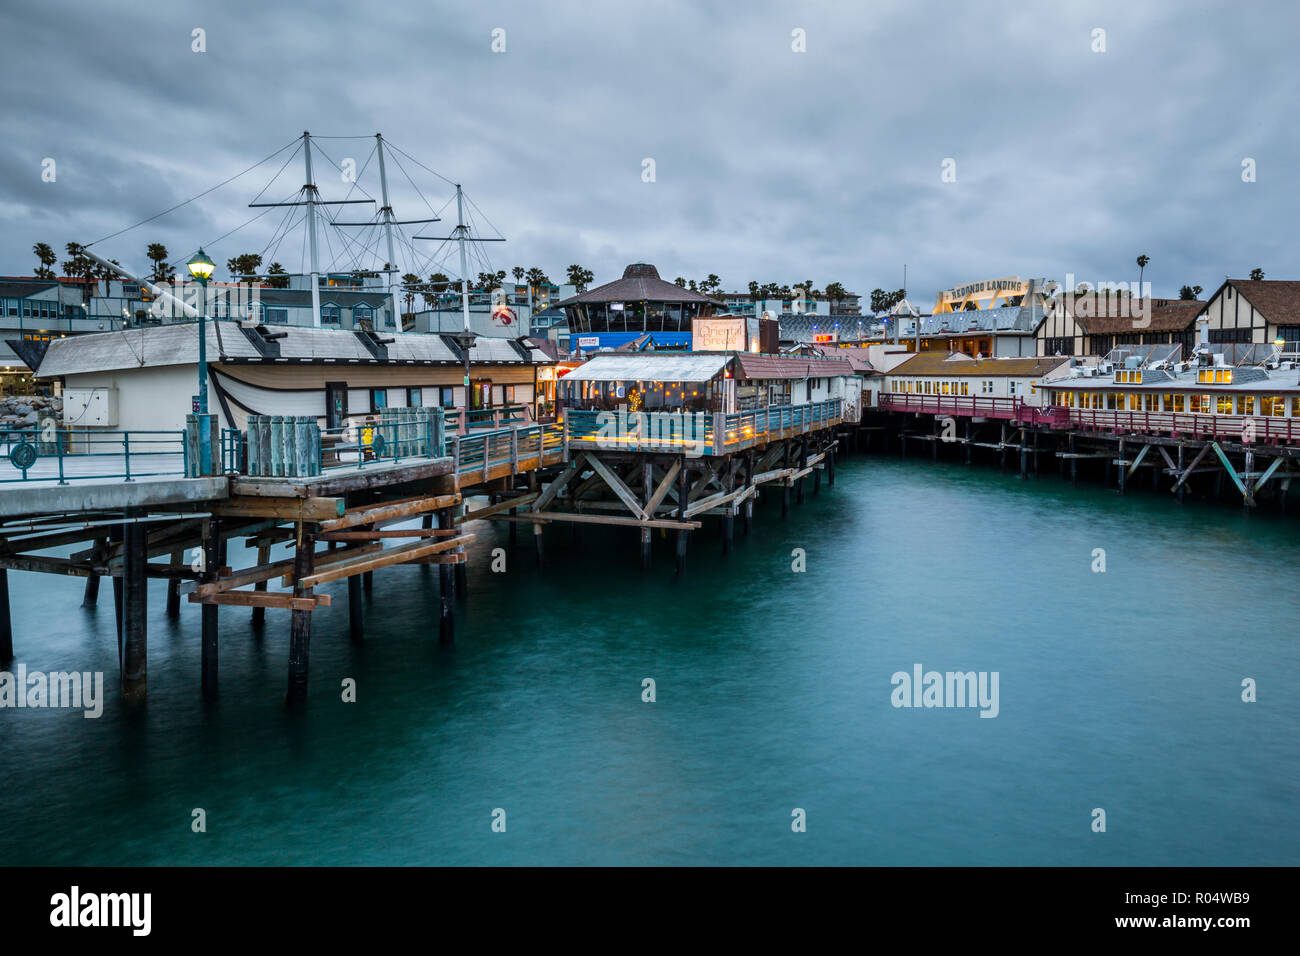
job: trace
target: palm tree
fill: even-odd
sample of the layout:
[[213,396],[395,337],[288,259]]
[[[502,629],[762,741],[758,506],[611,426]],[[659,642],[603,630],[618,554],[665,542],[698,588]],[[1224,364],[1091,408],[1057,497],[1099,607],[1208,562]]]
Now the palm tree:
[[282,265],[278,262],[273,262],[268,269],[268,285],[273,288],[287,288],[288,284],[288,276],[286,271]]
[[578,295],[586,291],[587,284],[594,280],[594,273],[579,265],[575,264],[569,266],[566,271],[568,283],[574,285]]
[[510,271],[517,283],[521,283],[525,275],[525,268],[517,266]]
[[1140,273],[1138,291],[1136,298],[1141,298],[1143,286],[1142,284],[1145,266],[1150,263],[1150,257],[1145,254],[1141,254],[1135,259],[1140,268]]
[[151,281],[158,282],[165,282],[171,280],[175,274],[175,269],[168,264],[169,252],[163,243],[150,243],[147,247],[146,254],[148,259],[154,263],[154,267],[150,277]]
[[33,247],[33,252],[41,263],[35,273],[36,278],[51,279],[55,278],[55,274],[50,267],[57,262],[57,255],[48,243],[38,242]]
[[403,296],[408,314],[412,311],[415,295],[415,287],[420,281],[419,276],[412,273],[406,273],[401,277],[401,281],[403,289]]
[[96,266],[85,254],[84,248],[80,243],[70,242],[65,245],[67,253],[71,258],[63,263],[62,268],[66,276],[80,280],[82,284],[83,303],[89,300],[91,292],[90,283],[96,271]]
[[1263,281],[1265,274],[1262,268],[1257,267],[1252,269],[1249,276],[1252,281]]

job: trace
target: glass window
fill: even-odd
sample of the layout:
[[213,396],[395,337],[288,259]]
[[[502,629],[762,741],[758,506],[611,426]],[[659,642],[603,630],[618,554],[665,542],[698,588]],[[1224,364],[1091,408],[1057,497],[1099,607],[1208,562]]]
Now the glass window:
[[1216,414],[1225,415],[1229,415],[1233,414],[1234,408],[1234,398],[1230,395],[1217,395],[1215,404]]
[[355,325],[371,324],[373,321],[373,309],[367,305],[363,304],[359,304],[353,307],[353,320]]
[[337,305],[331,304],[321,305],[321,321],[322,325],[340,325],[341,319],[341,310]]
[[288,324],[288,310],[285,308],[266,308],[264,311],[265,322],[269,324]]
[[1238,408],[1238,414],[1245,415],[1253,415],[1255,412],[1255,396],[1251,395],[1240,395],[1237,400]]
[[1189,396],[1189,411],[1195,414],[1209,414],[1211,407],[1211,396],[1207,394]]
[[1166,405],[1166,410],[1180,413],[1184,411],[1184,404],[1185,396],[1181,393],[1172,394],[1172,405],[1167,396]]
[[388,406],[386,389],[370,389],[371,412],[379,412],[385,410]]
[[455,396],[454,387],[445,386],[440,388],[440,403],[443,408],[451,408],[455,407]]
[[1144,395],[1144,407],[1147,412],[1159,411],[1159,396],[1154,393],[1148,393]]
[[418,408],[423,406],[422,388],[418,387],[408,387],[406,391],[407,393],[407,407]]

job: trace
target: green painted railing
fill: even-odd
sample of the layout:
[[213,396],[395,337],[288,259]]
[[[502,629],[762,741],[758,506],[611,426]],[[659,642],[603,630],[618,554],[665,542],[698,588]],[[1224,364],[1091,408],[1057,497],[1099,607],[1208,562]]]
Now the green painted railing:
[[72,430],[52,428],[0,430],[0,452],[8,467],[0,466],[0,483],[56,480],[60,485],[73,481],[112,479],[130,481],[139,478],[186,475],[188,458],[184,431],[142,430]]
[[506,465],[512,465],[512,471],[529,470],[539,466],[549,454],[552,458],[563,449],[565,441],[564,426],[556,422],[529,426],[504,428],[462,436],[450,436],[449,451],[454,457],[458,474],[471,476],[477,473],[486,480],[489,472]]
[[844,412],[841,398],[806,404],[773,406],[738,413],[702,412],[660,412],[634,413],[606,411],[567,411],[565,417],[569,443],[580,446],[584,444],[635,451],[680,451],[689,454],[719,455],[768,441],[775,435],[796,434],[825,428],[839,420]]

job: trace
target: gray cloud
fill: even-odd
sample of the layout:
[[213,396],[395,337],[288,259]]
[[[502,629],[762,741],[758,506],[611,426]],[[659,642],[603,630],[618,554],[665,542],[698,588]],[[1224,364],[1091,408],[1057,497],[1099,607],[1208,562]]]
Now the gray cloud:
[[[720,274],[729,288],[757,281],[838,280],[859,291],[899,285],[904,262],[917,303],[956,283],[1002,275],[1135,279],[1138,252],[1153,257],[1147,275],[1160,295],[1262,266],[1270,276],[1296,278],[1299,138],[1290,115],[1300,92],[1292,46],[1300,21],[1295,3],[919,3],[522,3],[332,2],[280,8],[237,0],[224,4],[52,3],[9,5],[0,13],[7,134],[0,149],[0,271],[30,272],[33,242],[87,241],[118,230],[222,181],[300,134],[369,136],[376,131],[465,189],[510,241],[484,249],[495,267],[542,265],[556,280],[573,261],[611,279],[630,261],[652,260],[666,276]],[[177,257],[203,243],[216,260],[265,247],[280,216],[273,213],[213,244],[254,214],[245,207],[280,165],[276,161],[195,203],[97,247],[103,253],[142,266],[145,243],[162,240]],[[400,171],[390,169],[398,213],[408,219],[427,211]],[[321,139],[323,154],[364,162],[373,141]],[[448,199],[449,186],[401,160],[436,208]],[[316,174],[323,195],[339,199],[348,188],[322,158]],[[304,258],[300,232],[281,244],[276,256],[293,271]],[[296,162],[263,197],[282,198],[302,183]],[[57,183],[40,182],[43,157],[58,161]],[[505,28],[508,53],[491,53],[491,30]],[[1258,182],[1241,182],[1242,158],[1258,161]],[[207,53],[190,52],[193,28],[207,30]],[[957,183],[940,182],[940,162],[956,159]],[[1107,53],[1090,51],[1092,29],[1106,29]],[[790,52],[794,28],[806,30],[807,53]],[[657,182],[640,181],[645,157],[656,160]],[[377,196],[373,163],[364,186]]]

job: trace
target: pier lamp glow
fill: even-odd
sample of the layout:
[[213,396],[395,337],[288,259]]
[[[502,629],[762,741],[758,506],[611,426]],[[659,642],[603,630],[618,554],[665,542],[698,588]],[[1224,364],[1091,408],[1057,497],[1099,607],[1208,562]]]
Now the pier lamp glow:
[[215,264],[200,248],[194,257],[187,264],[190,272],[203,288],[204,294],[201,308],[199,310],[199,350],[198,359],[199,391],[198,396],[199,402],[198,413],[206,415],[208,411],[207,365],[206,358],[206,285],[215,268]]

